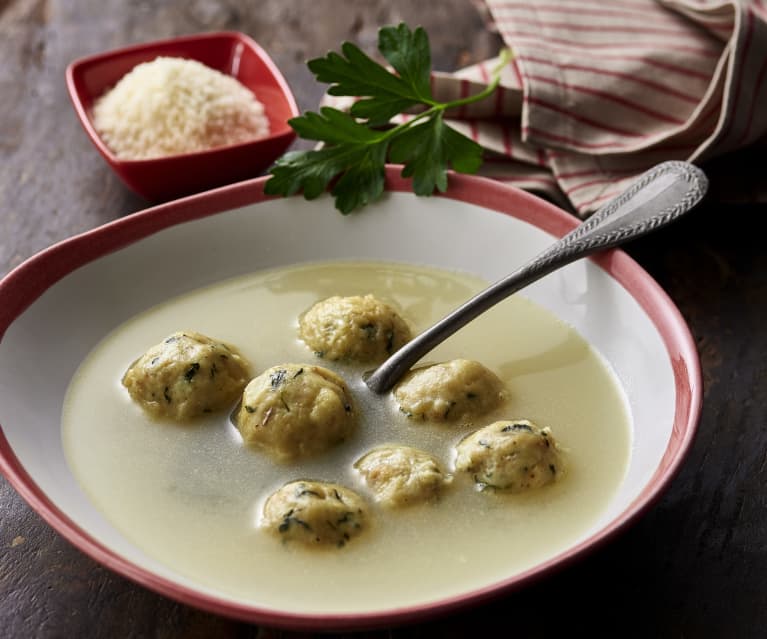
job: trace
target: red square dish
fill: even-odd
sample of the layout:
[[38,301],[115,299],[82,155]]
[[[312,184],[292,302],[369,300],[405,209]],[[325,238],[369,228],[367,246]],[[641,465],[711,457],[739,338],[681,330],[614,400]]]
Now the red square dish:
[[[66,72],[67,87],[76,112],[88,136],[109,165],[128,187],[149,200],[160,201],[171,199],[257,176],[275,161],[295,139],[295,134],[286,122],[299,114],[295,100],[284,78],[264,50],[247,35],[236,32],[218,32],[193,35],[136,45],[76,60],[69,65]],[[99,135],[94,125],[92,111],[93,103],[138,64],[151,61],[160,56],[179,57],[198,61],[213,69],[232,76],[253,92],[262,104],[269,123],[269,134],[262,138],[207,150],[142,160],[119,159]]]

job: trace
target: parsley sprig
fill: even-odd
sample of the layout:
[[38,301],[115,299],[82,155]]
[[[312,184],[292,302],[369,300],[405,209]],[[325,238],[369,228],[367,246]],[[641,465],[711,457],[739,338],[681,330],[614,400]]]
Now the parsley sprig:
[[[342,214],[347,214],[377,199],[384,191],[384,166],[387,161],[403,164],[402,177],[412,177],[414,192],[419,195],[431,195],[436,189],[441,192],[447,190],[447,168],[464,173],[476,173],[482,162],[482,147],[446,124],[443,117],[447,110],[482,100],[491,95],[499,83],[501,70],[511,59],[510,51],[502,50],[498,67],[494,70],[490,84],[480,93],[450,102],[440,102],[434,99],[430,88],[431,58],[428,36],[422,27],[411,29],[404,23],[379,29],[378,49],[396,73],[391,72],[368,56],[353,43],[342,43],[341,53],[331,52],[324,57],[310,60],[307,65],[318,81],[329,84],[329,95],[359,97],[348,113],[328,106],[289,120],[289,124],[301,138],[322,142],[322,148],[285,153],[270,169],[272,176],[265,185],[266,194],[289,196],[301,191],[306,199],[314,199],[326,191],[331,182],[336,207]],[[406,122],[386,128],[395,115],[421,108]]]

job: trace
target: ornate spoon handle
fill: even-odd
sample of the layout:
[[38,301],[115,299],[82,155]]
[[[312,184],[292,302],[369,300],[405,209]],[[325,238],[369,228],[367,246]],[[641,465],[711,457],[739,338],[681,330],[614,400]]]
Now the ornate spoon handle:
[[416,361],[473,319],[502,300],[553,271],[578,259],[642,236],[673,221],[694,207],[702,198],[707,190],[708,180],[700,169],[687,162],[669,161],[658,165],[641,176],[622,194],[601,208],[587,220],[523,266],[478,294],[411,341],[391,356],[366,378],[366,384],[375,393],[387,392]]

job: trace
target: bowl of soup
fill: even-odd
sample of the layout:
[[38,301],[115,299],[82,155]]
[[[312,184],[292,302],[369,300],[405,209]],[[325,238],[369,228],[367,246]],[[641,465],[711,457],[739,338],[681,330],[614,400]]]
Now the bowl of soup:
[[[13,486],[54,529],[103,565],[171,598],[230,617],[287,628],[348,630],[398,624],[441,614],[504,595],[609,540],[638,517],[662,494],[685,458],[695,432],[701,401],[700,368],[694,344],[678,309],[646,272],[618,249],[562,268],[493,308],[428,354],[418,367],[470,360],[489,370],[502,388],[501,401],[459,418],[424,416],[404,408],[395,395],[371,396],[363,381],[372,364],[333,357],[302,340],[300,326],[310,309],[325,299],[376,297],[416,334],[489,284],[510,272],[578,224],[570,215],[529,194],[482,178],[452,175],[446,195],[423,199],[390,167],[385,197],[358,214],[342,217],[329,199],[269,198],[261,178],[172,202],[126,217],[55,245],[24,263],[0,281],[0,468]],[[235,398],[190,420],[159,418],[137,403],[125,386],[126,371],[162,341],[199,333],[237,350],[252,377],[267,374],[266,391],[320,368],[349,391],[341,405],[354,413],[354,427],[310,454],[278,457],[246,440],[236,415],[251,412],[245,400]],[[558,454],[535,466],[519,461],[520,473],[550,473],[545,480],[524,482],[515,489],[493,484],[493,467],[465,464],[468,445],[491,450],[497,441],[476,432],[493,424],[526,436],[535,430],[540,447],[555,445]],[[395,463],[380,450],[417,449],[441,474],[440,490],[415,499],[381,500],[370,481]],[[360,500],[334,520],[302,520],[291,505],[270,523],[270,509],[288,490],[288,497],[345,499],[347,489]],[[220,366],[194,363],[181,370],[186,382],[220,374]],[[275,410],[290,413],[294,396],[280,395]],[[340,533],[320,544],[319,525]],[[160,385],[156,397],[169,403],[174,390]],[[470,405],[479,391],[464,392]]]

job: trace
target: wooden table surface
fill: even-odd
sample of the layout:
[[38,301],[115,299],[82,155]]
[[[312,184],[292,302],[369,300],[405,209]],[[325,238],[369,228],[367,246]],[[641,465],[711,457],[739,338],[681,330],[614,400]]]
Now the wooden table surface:
[[[503,636],[544,637],[577,629],[592,636],[657,637],[764,637],[767,633],[767,335],[763,325],[767,308],[767,252],[761,231],[767,206],[749,203],[763,188],[764,151],[752,150],[708,165],[714,193],[705,206],[675,227],[629,246],[628,250],[668,292],[686,317],[699,347],[705,380],[705,401],[699,432],[688,460],[661,501],[635,527],[580,562],[517,593],[490,604],[421,624],[357,634],[366,637],[478,637],[500,628]],[[230,29],[247,32],[265,47],[287,78],[302,109],[315,108],[322,93],[303,63],[350,38],[372,52],[378,27],[403,20],[425,26],[431,35],[435,68],[449,70],[493,55],[500,44],[469,0],[445,0],[441,2],[298,0],[267,1],[149,0],[0,0],[0,275],[52,243],[145,207],[147,203],[128,191],[110,171],[85,136],[69,104],[64,83],[64,67],[75,58],[132,43],[209,30]],[[313,633],[294,633],[240,623],[181,605],[136,585],[96,564],[53,532],[0,477],[0,637],[183,638],[308,637]]]

